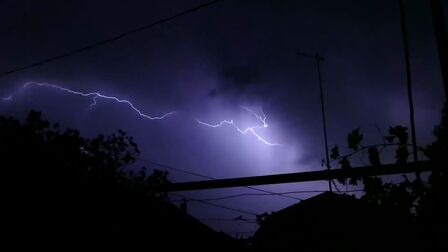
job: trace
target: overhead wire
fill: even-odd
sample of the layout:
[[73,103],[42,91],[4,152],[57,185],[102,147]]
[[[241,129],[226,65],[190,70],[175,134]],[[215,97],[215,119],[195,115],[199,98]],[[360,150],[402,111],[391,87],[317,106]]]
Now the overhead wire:
[[[147,159],[143,159],[139,158],[141,159],[137,159],[137,161],[146,162],[160,167],[191,175],[208,179],[212,180],[216,180],[216,178],[209,176],[186,170],[177,168],[163,164]],[[273,195],[277,195],[281,197],[288,198],[295,200],[302,200],[299,198],[295,197],[281,194],[267,190],[254,187],[250,186],[243,186],[246,188],[257,191]]]
[[82,47],[65,52],[55,56],[49,57],[45,59],[26,65],[5,71],[0,74],[0,78],[18,72],[26,70],[66,58],[71,56],[77,54],[103,46],[110,43],[124,38],[130,35],[144,31],[152,28],[175,19],[189,14],[204,8],[209,7],[223,0],[213,0],[182,11],[175,14],[158,20],[153,22],[124,32],[103,40],[92,43]]
[[[291,191],[276,193],[275,194],[271,193],[245,193],[230,195],[212,198],[202,198],[199,200],[204,201],[215,201],[240,197],[247,196],[272,196],[289,194],[310,193],[319,193],[328,192],[325,190],[303,190],[299,191]],[[364,190],[361,189],[357,190],[350,190],[342,192],[337,192],[340,193],[346,193],[361,192]],[[174,202],[179,201],[181,200],[174,200]]]
[[201,203],[206,205],[213,206],[219,208],[225,209],[231,211],[237,212],[253,216],[257,216],[257,213],[252,212],[236,208],[214,203],[209,202],[201,200],[202,199],[197,199],[180,194],[176,193],[172,193],[172,195],[177,195],[175,196],[181,197],[190,201],[195,202]]

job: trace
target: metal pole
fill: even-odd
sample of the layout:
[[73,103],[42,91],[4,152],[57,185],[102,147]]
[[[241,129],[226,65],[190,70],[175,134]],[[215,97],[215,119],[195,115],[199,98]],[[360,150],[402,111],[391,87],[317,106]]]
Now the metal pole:
[[430,0],[433,23],[434,29],[438,50],[439,54],[439,58],[445,90],[445,99],[448,100],[448,38],[446,22],[444,18],[444,12],[442,2],[439,0]]
[[399,1],[400,10],[401,32],[402,30],[403,43],[405,60],[406,70],[406,77],[407,83],[408,99],[409,105],[410,119],[412,139],[413,154],[414,158],[414,162],[418,161],[417,145],[416,138],[414,111],[412,91],[412,82],[411,78],[410,59],[408,42],[406,24],[405,19],[406,17],[405,8],[403,0]]
[[[313,58],[317,61],[316,62],[318,77],[320,92],[320,99],[322,116],[323,128],[324,135],[325,153],[325,161],[327,170],[330,170],[331,166],[330,167],[329,156],[328,144],[327,133],[327,129],[325,111],[323,92],[322,79],[320,64],[321,63],[319,62],[324,60],[324,58],[318,54],[313,55],[305,53],[297,52],[297,55],[304,57]],[[332,192],[332,188],[331,179],[329,179],[328,182],[329,187],[329,191]]]
[[[323,95],[322,78],[321,74],[320,63],[321,58],[317,53],[315,56],[317,66],[319,83],[320,93],[321,110],[322,114],[323,130],[324,134],[325,150],[326,164],[327,170],[330,170],[329,152],[328,148],[327,129],[325,112],[324,99]],[[332,189],[331,180],[328,180],[329,186],[329,191],[332,192]]]

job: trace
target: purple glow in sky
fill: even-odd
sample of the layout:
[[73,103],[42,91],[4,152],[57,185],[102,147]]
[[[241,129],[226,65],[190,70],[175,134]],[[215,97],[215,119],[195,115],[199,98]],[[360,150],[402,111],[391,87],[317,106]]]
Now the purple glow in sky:
[[243,109],[247,111],[260,121],[263,125],[258,125],[246,127],[244,128],[240,128],[234,120],[223,120],[216,124],[213,124],[207,123],[198,119],[195,120],[199,123],[199,124],[207,126],[207,127],[216,128],[228,125],[235,128],[236,131],[242,134],[252,133],[258,140],[267,145],[272,146],[278,146],[282,145],[278,143],[273,143],[263,138],[257,131],[261,129],[265,129],[268,128],[268,124],[266,122],[267,118],[262,109],[260,109],[260,115],[256,113],[251,109],[245,106],[239,106]]
[[[171,111],[164,114],[160,116],[152,116],[142,113],[142,111],[134,106],[131,101],[118,98],[114,96],[108,96],[96,91],[94,92],[82,92],[63,87],[58,85],[46,83],[41,83],[30,81],[24,84],[20,89],[15,91],[14,93],[20,92],[30,86],[34,86],[55,89],[67,93],[84,97],[88,97],[92,99],[92,102],[89,107],[92,110],[97,103],[97,99],[99,98],[113,101],[119,103],[124,103],[140,116],[147,119],[152,120],[160,120],[165,118],[176,113],[176,111]],[[267,118],[262,109],[260,109],[260,115],[253,110],[248,107],[244,106],[239,106],[244,110],[248,112],[258,120],[263,125],[248,126],[250,127],[242,128],[238,127],[236,123],[232,120],[224,120],[216,124],[210,124],[197,119],[196,120],[199,124],[207,126],[212,128],[216,128],[221,127],[225,125],[230,125],[235,128],[238,133],[245,134],[250,133],[255,136],[258,140],[267,145],[272,146],[280,146],[281,144],[276,143],[272,143],[262,137],[256,130],[257,130],[269,127],[266,122]],[[9,101],[13,99],[13,95],[9,95],[2,98],[3,101]]]

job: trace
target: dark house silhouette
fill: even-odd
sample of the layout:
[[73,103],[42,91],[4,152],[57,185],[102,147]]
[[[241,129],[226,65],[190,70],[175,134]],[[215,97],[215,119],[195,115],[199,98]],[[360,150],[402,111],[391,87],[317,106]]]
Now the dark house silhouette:
[[410,218],[398,215],[394,211],[373,206],[352,196],[326,192],[281,210],[273,214],[266,219],[254,236],[253,243],[255,251],[379,251],[392,250],[396,251],[417,250],[423,251],[429,244],[425,242],[424,234]]
[[217,232],[182,211],[175,206],[161,199],[148,197],[132,193],[88,192],[90,193],[64,199],[46,196],[20,199],[17,204],[4,206],[3,239],[13,241],[15,245],[32,244],[34,248],[84,248],[110,249],[121,248],[130,251],[138,250],[157,251],[239,251],[244,250],[244,244],[223,233]]

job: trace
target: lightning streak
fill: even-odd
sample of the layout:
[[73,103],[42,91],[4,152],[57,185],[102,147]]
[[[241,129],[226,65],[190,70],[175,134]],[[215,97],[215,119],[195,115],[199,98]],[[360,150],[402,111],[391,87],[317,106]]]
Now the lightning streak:
[[210,124],[205,122],[198,119],[195,120],[200,124],[210,127],[214,128],[221,127],[225,125],[229,125],[235,128],[239,133],[244,134],[250,133],[256,137],[260,141],[267,145],[272,146],[280,146],[281,144],[276,143],[272,143],[260,136],[255,130],[258,129],[266,128],[269,126],[266,122],[267,118],[263,111],[261,109],[261,115],[259,115],[249,108],[244,106],[239,106],[243,109],[249,112],[250,113],[262,123],[262,125],[259,125],[248,127],[244,129],[240,128],[233,120],[224,120],[220,122],[217,124]]
[[[1,98],[1,100],[6,101],[11,101],[16,93],[30,86],[42,87],[56,89],[56,90],[79,96],[91,98],[92,102],[89,107],[91,110],[97,103],[97,99],[101,98],[102,99],[111,100],[118,103],[122,103],[126,105],[140,116],[152,120],[160,120],[165,118],[177,112],[176,111],[172,111],[162,115],[158,116],[151,116],[144,113],[141,110],[134,106],[134,104],[128,100],[122,99],[112,96],[105,95],[99,92],[90,92],[86,93],[74,90],[53,84],[33,82],[26,82],[21,88],[11,95],[6,97]],[[258,140],[267,145],[272,146],[279,146],[282,144],[274,143],[270,142],[261,136],[257,131],[267,127],[268,129],[267,118],[262,109],[257,113],[253,110],[248,107],[244,106],[239,106],[244,110],[248,112],[258,120],[261,124],[245,128],[241,128],[232,120],[224,120],[216,124],[212,124],[196,119],[197,122],[202,125],[214,128],[221,127],[225,125],[230,125],[240,133],[245,134],[249,133],[255,136]]]
[[[177,112],[173,111],[167,113],[160,116],[151,116],[144,113],[139,109],[133,105],[130,101],[124,99],[120,99],[116,97],[104,95],[98,92],[93,92],[85,93],[77,91],[56,85],[52,84],[32,82],[28,82],[23,85],[22,89],[26,88],[29,86],[36,86],[56,89],[64,92],[85,97],[92,97],[92,102],[89,107],[92,108],[97,104],[97,99],[100,98],[114,101],[118,103],[124,103],[140,116],[152,120],[158,120],[163,119]],[[11,99],[14,97],[11,95],[1,99],[6,101]]]

